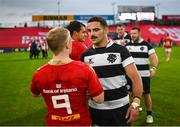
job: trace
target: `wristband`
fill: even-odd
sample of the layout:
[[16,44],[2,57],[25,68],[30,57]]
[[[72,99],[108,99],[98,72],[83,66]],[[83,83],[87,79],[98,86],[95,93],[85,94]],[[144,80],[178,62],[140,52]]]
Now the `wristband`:
[[141,100],[141,97],[137,96],[132,97],[135,98],[139,98],[137,99]]
[[134,102],[132,102],[131,105],[132,108],[135,109],[140,107],[140,105],[138,103]]

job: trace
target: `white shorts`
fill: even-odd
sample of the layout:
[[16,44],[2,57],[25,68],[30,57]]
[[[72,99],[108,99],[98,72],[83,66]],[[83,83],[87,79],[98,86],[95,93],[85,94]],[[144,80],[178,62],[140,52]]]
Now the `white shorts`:
[[171,52],[171,48],[165,48],[165,52]]

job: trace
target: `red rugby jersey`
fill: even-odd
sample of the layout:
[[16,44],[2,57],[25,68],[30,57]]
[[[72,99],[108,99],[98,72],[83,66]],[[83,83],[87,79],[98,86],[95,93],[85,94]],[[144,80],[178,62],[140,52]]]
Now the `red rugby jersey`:
[[46,121],[47,125],[62,126],[90,126],[91,124],[90,114],[89,113],[87,103],[87,92],[92,97],[99,95],[103,90],[102,86],[101,86],[96,74],[94,70],[88,65],[79,61],[74,61],[64,65],[53,65],[47,64],[37,70],[33,77],[31,84],[31,88],[30,88],[32,93],[37,94],[41,93],[44,99],[48,111],[46,117]]
[[74,41],[72,41],[72,51],[70,55],[70,58],[74,60],[78,60],[79,61],[81,57],[81,56],[83,53],[83,52],[87,50],[87,46],[82,42]]
[[170,37],[166,37],[164,40],[164,47],[167,48],[172,48],[172,39],[171,41]]

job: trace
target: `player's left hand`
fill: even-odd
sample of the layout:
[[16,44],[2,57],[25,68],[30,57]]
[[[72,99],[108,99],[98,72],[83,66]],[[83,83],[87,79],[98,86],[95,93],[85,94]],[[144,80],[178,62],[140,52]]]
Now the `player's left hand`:
[[137,120],[139,115],[139,108],[133,108],[131,105],[128,109],[128,110],[126,114],[126,118],[128,118],[127,124],[128,123],[129,123],[133,122]]

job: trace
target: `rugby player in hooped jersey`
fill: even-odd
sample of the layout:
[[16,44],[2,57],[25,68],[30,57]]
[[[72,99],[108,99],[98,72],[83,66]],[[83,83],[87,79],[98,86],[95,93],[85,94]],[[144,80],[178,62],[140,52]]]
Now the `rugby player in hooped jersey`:
[[[152,100],[150,94],[150,77],[152,77],[156,74],[156,70],[158,65],[158,58],[153,47],[147,42],[142,39],[141,37],[141,33],[140,28],[136,27],[134,27],[133,29],[132,27],[130,34],[131,34],[132,42],[128,43],[125,45],[127,49],[128,49],[135,61],[135,63],[140,74],[143,82],[143,87],[144,93],[143,91],[144,101],[146,106],[147,114],[146,122],[149,123],[153,123],[152,105]],[[150,58],[152,66],[152,67],[150,70],[149,67],[149,58]],[[130,82],[131,81],[127,82],[130,83]]]
[[90,115],[87,104],[87,94],[97,103],[102,103],[104,100],[104,94],[103,89],[101,85],[94,70],[88,65],[82,62],[78,61],[74,61],[69,58],[69,54],[72,48],[72,44],[70,34],[68,30],[64,28],[54,28],[48,32],[47,39],[48,46],[49,46],[53,53],[53,58],[49,62],[49,63],[43,66],[35,72],[32,80],[30,89],[33,96],[37,96],[41,94],[44,99],[46,106],[48,111],[46,117],[46,122],[47,126],[88,126],[92,125]]
[[117,44],[123,45],[121,46],[126,46],[124,45],[128,43],[131,42],[131,38],[128,32],[124,30],[126,29],[125,28],[124,24],[119,24],[116,29],[117,35],[116,39],[115,37],[114,40]]
[[[93,125],[106,126],[128,126],[133,121],[137,120],[139,113],[140,100],[142,93],[142,82],[140,76],[134,63],[134,61],[127,49],[123,46],[116,44],[112,40],[108,40],[108,27],[106,21],[101,17],[93,17],[88,20],[87,28],[90,39],[93,45],[91,48],[84,52],[80,60],[88,63],[93,67],[97,74],[99,78],[100,82],[103,87],[105,95],[105,100],[103,104],[99,104],[89,99],[89,104]],[[128,92],[126,86],[126,79],[125,77],[126,73],[133,82],[133,94],[134,96],[132,104],[129,105],[129,97]]]

